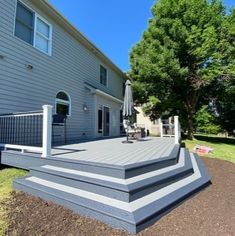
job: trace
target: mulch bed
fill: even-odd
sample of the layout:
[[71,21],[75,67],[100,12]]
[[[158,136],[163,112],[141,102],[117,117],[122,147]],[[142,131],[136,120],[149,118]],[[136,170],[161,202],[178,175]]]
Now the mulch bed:
[[[140,236],[148,236],[153,235],[160,236],[164,235],[201,236],[218,236],[235,235],[235,164],[226,161],[222,161],[217,159],[203,158],[211,176],[213,184],[192,197],[183,203],[150,227],[138,234]],[[48,236],[52,235],[61,236],[75,235],[84,236],[102,236],[106,235],[111,236],[129,235],[125,232],[120,230],[116,230],[96,220],[80,216],[67,209],[49,202],[47,202],[20,192],[13,192],[13,202],[9,206],[11,210],[10,219],[10,226],[8,235],[21,235],[25,236],[44,235]]]

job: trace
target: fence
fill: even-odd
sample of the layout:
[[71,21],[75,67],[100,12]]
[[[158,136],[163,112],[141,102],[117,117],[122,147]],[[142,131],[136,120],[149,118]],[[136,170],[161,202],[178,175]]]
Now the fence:
[[20,151],[23,152],[28,151],[33,152],[37,152],[42,153],[42,157],[51,156],[51,134],[52,112],[52,106],[48,105],[44,105],[42,111],[8,114],[0,115],[0,146],[6,149],[22,150]]

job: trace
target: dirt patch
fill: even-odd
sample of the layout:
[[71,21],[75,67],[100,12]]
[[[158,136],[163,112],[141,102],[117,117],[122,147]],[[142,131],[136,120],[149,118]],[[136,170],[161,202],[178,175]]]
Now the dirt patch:
[[[155,223],[155,224],[138,234],[140,236],[160,236],[164,235],[185,236],[187,235],[192,236],[218,236],[235,235],[235,164],[225,161],[215,159],[203,158],[204,161],[212,177],[213,184],[188,200]],[[13,192],[13,200],[9,207],[11,208],[10,221],[10,226],[8,235],[21,235],[26,236],[43,235],[50,236],[54,235],[59,236],[77,235],[82,236],[115,236],[128,235],[126,232],[114,229],[96,220],[80,216],[67,209],[20,192]]]

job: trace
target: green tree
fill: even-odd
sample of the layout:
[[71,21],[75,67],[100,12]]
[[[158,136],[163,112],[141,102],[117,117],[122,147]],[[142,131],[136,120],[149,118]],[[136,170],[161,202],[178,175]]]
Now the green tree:
[[155,3],[152,9],[153,18],[149,20],[149,24],[148,28],[144,33],[141,41],[132,48],[130,55],[131,70],[130,75],[134,82],[134,97],[137,102],[142,103],[149,102],[150,98],[153,102],[153,95],[158,102],[153,106],[149,106],[149,112],[152,117],[159,116],[159,113],[165,110],[169,110],[173,113],[180,109],[182,119],[187,121],[188,138],[193,139],[193,122],[199,100],[202,90],[218,77],[234,73],[234,64],[233,49],[235,41],[233,35],[229,29],[234,22],[231,17],[234,13],[226,14],[225,8],[221,1],[217,0],[208,1],[206,0],[160,0]]
[[203,105],[200,110],[196,113],[195,118],[195,127],[197,132],[202,132],[212,134],[218,134],[218,133],[221,129],[219,125],[217,124],[216,123],[216,118],[213,113],[208,107],[209,106]]

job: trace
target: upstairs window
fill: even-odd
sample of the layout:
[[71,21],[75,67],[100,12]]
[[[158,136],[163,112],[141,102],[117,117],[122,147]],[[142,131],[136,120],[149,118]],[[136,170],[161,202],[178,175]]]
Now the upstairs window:
[[57,93],[56,98],[56,114],[60,114],[69,115],[71,114],[71,103],[69,95],[64,92],[61,91]]
[[100,66],[100,83],[105,86],[107,86],[107,69],[101,65]]
[[47,24],[42,20],[38,17],[37,18],[36,25],[35,42],[35,47],[42,51],[48,53],[49,55],[50,45],[50,26]]
[[20,3],[18,1],[16,14],[15,31],[15,36],[16,36],[28,43],[32,45],[33,45],[34,31],[34,13],[30,10]]
[[49,55],[51,54],[51,45],[52,37],[51,39],[52,31],[52,27],[36,13],[31,10],[23,4],[19,2],[17,2],[17,6],[15,24],[15,36],[26,42],[30,44],[39,50]]

